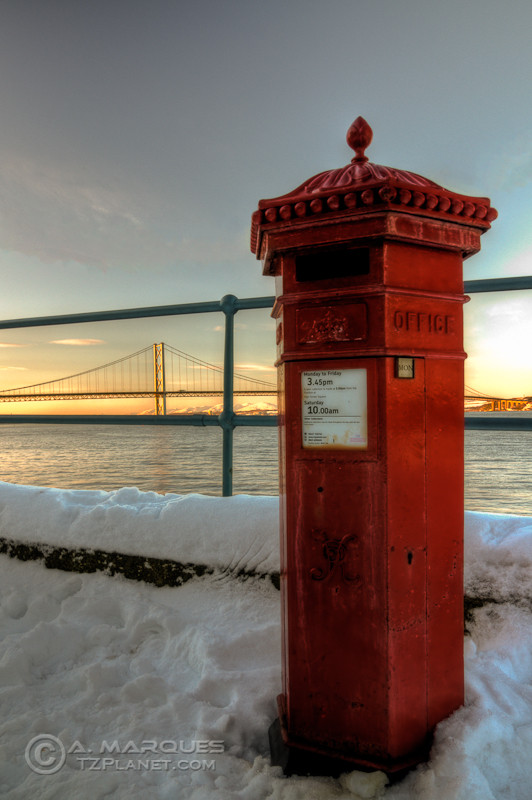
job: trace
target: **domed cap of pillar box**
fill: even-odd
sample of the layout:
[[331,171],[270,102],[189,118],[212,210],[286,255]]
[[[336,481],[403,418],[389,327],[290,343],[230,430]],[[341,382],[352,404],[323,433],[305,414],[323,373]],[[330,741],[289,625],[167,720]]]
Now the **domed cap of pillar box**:
[[308,227],[313,222],[348,218],[385,210],[393,210],[474,227],[483,232],[497,216],[497,211],[491,207],[489,199],[456,194],[417,174],[372,163],[365,154],[373,138],[372,128],[360,115],[347,131],[347,143],[356,152],[350,163],[344,167],[319,173],[289,193],[273,199],[261,200],[252,217],[251,249],[260,259],[260,244],[263,232],[298,226]]

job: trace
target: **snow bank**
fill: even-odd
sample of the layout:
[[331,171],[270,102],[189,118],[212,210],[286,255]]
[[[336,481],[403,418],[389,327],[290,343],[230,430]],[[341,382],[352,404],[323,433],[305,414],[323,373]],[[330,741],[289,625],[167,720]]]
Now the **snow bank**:
[[[276,715],[275,702],[281,679],[279,592],[268,582],[251,580],[243,583],[218,575],[193,580],[178,588],[157,588],[99,574],[74,575],[0,557],[1,703],[0,742],[3,764],[0,795],[11,800],[33,797],[43,799],[152,797],[185,800],[403,800],[528,800],[530,796],[530,754],[532,750],[532,640],[531,587],[532,519],[470,512],[466,516],[466,587],[485,604],[473,610],[466,640],[466,704],[437,727],[431,758],[395,786],[387,786],[382,773],[348,773],[339,779],[286,777],[268,762],[267,730]],[[112,492],[72,492],[0,485],[0,536],[74,547],[131,548],[158,557],[207,560],[222,566],[230,562],[263,570],[277,568],[277,504],[274,498],[239,497],[231,498],[160,496],[128,489]],[[29,742],[40,734],[55,737],[65,749],[65,764],[50,774],[34,773],[24,755]],[[29,763],[39,763],[36,743],[28,750]],[[40,756],[56,758],[45,749]]]
[[[28,544],[42,544],[73,549],[90,549],[207,565],[229,573],[243,570],[270,573],[279,571],[278,514],[278,498],[241,495],[225,498],[197,495],[158,494],[128,487],[109,492],[101,490],[67,490],[0,483],[0,537]],[[468,596],[519,603],[529,592],[532,557],[532,517],[465,512],[465,590]]]
[[26,543],[51,545],[73,549],[86,548],[201,564],[227,571],[243,569],[265,573],[279,571],[278,518],[278,498],[238,495],[226,498],[197,495],[158,494],[154,492],[143,492],[135,488],[124,488],[109,492],[98,490],[68,490],[16,485],[0,482],[0,537]]
[[531,602],[532,546],[532,517],[472,512],[465,512],[465,585],[467,593],[474,596],[491,598],[500,602],[522,602],[527,597]]

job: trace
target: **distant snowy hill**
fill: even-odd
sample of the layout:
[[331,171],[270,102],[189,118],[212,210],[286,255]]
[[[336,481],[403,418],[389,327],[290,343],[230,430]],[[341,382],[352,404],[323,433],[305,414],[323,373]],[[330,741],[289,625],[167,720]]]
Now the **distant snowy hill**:
[[[248,415],[255,414],[277,414],[277,406],[274,402],[266,401],[257,402],[250,401],[246,402],[238,402],[234,403],[234,412],[238,414]],[[222,413],[223,409],[223,402],[212,405],[208,404],[202,405],[189,406],[185,408],[168,412],[171,414],[199,414],[218,415]]]
[[[234,412],[238,414],[247,415],[260,414],[273,415],[277,414],[277,406],[275,402],[267,401],[261,401],[257,402],[251,401],[246,402],[238,402],[234,403]],[[223,412],[223,402],[214,404],[205,404],[193,405],[168,411],[168,415],[195,414],[201,414],[217,416]],[[149,409],[140,413],[139,415],[155,415],[155,410]]]

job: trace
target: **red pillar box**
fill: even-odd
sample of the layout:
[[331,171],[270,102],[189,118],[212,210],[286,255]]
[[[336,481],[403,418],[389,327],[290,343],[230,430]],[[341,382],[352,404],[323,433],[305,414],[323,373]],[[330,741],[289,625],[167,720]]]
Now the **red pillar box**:
[[418,175],[370,163],[364,153],[373,131],[360,116],[348,131],[347,141],[357,154],[347,166],[314,176],[288,195],[260,202],[252,223],[252,251],[262,260],[265,274],[275,276],[280,411],[281,582],[283,637],[283,693],[278,699],[282,738],[292,756],[310,755],[309,772],[318,754],[357,766],[395,771],[425,759],[435,725],[463,703],[463,597],[462,574],[463,528],[463,293],[462,260],[480,250],[480,236],[497,216],[488,199],[457,195]]

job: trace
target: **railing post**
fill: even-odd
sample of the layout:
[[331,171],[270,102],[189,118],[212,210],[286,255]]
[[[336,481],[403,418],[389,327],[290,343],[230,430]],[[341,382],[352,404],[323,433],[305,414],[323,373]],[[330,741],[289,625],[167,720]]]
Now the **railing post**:
[[165,374],[164,351],[164,343],[153,344],[154,378],[154,388],[155,410],[155,415],[166,415],[166,393]]
[[225,316],[224,365],[223,409],[218,422],[222,428],[223,439],[222,444],[222,493],[223,497],[232,495],[233,449],[233,433],[234,427],[233,394],[234,352],[234,316],[237,311],[237,298],[233,295],[225,295],[220,302],[221,309]]

